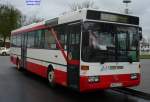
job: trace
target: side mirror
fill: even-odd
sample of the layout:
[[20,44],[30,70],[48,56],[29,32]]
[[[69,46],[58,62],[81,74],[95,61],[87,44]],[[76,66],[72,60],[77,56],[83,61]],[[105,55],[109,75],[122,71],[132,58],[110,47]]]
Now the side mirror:
[[142,40],[142,27],[139,27],[139,40]]

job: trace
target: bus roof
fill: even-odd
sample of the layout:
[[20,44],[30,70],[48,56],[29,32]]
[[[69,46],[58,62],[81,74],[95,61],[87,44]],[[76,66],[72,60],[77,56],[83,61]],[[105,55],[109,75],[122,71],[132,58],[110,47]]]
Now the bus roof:
[[[92,9],[83,9],[79,10],[71,12],[64,13],[58,17],[53,19],[45,20],[41,22],[35,23],[25,26],[22,27],[12,31],[11,33],[14,34],[14,33],[23,32],[31,31],[35,29],[40,29],[44,27],[44,26],[47,27],[44,25],[52,25],[52,26],[54,25],[66,23],[75,21],[80,20],[84,20],[88,18],[86,18],[87,16],[87,12],[90,11],[99,12],[103,12],[108,13],[121,15],[126,16],[131,16],[131,15],[124,14],[113,12],[103,11]],[[135,17],[137,16],[132,16],[134,17]]]

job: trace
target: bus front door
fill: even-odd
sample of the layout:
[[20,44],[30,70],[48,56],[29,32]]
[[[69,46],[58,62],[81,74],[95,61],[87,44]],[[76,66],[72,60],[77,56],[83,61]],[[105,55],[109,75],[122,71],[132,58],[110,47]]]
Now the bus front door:
[[27,34],[23,34],[25,35],[22,35],[21,46],[21,66],[22,68],[26,68],[26,63],[27,49]]
[[68,61],[67,62],[67,71],[68,77],[67,75],[68,81],[68,86],[71,88],[75,89],[79,89],[79,69],[80,63],[79,65],[80,59],[80,24],[74,24],[76,25],[71,25],[67,28],[69,29],[68,35],[67,52],[68,52],[67,57]]

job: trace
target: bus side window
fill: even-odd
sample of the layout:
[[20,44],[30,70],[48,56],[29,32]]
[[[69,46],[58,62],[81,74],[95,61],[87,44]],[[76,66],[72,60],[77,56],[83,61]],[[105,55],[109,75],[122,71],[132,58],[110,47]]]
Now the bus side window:
[[14,35],[12,35],[11,42],[11,46],[14,47],[15,47],[16,41],[16,36]]
[[16,41],[16,46],[19,47],[21,46],[21,35],[19,33],[17,36],[17,41],[16,39],[17,43]]
[[35,32],[35,36],[34,47],[36,48],[40,48],[40,49],[44,48],[44,38],[43,40],[44,37],[43,30],[39,30]]
[[16,47],[17,43],[17,39],[16,35],[14,35],[13,40],[13,46]]
[[39,47],[42,48],[44,48],[45,36],[44,30],[41,30],[41,34],[40,43]]
[[64,49],[66,50],[67,48],[67,35],[64,31],[64,33],[60,34],[60,40]]
[[79,45],[80,41],[80,36],[81,30],[80,26],[81,27],[78,23],[77,25],[74,25],[70,26],[70,30],[69,35],[70,33],[70,38],[69,43],[72,45],[77,45],[75,46]]
[[51,33],[47,30],[45,30],[45,41],[44,48],[49,49],[56,49],[57,47],[56,48],[56,43],[55,39]]
[[55,29],[55,30],[57,34],[58,39],[60,42],[62,46],[66,51],[67,47],[67,31],[65,30],[67,30],[65,25],[62,25],[56,28]]
[[29,48],[33,48],[34,46],[34,36],[35,32],[29,32],[28,35],[28,40],[27,47]]

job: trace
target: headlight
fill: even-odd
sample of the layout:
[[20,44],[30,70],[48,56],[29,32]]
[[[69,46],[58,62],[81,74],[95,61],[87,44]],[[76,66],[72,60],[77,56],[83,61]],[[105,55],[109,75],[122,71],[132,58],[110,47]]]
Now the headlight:
[[89,76],[88,78],[88,82],[99,82],[99,76]]
[[134,74],[131,74],[130,78],[133,79],[133,80],[138,78],[137,74],[136,73],[132,73]]

